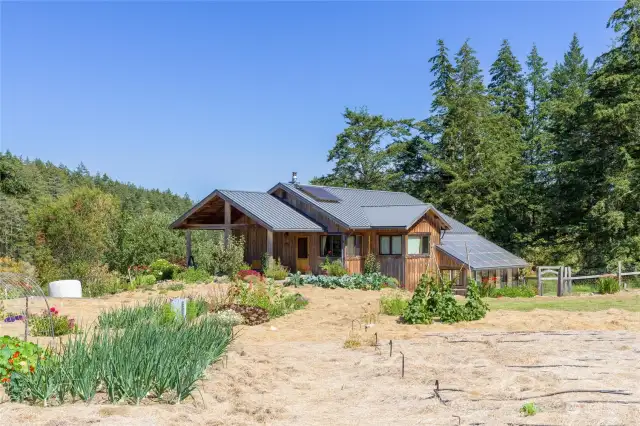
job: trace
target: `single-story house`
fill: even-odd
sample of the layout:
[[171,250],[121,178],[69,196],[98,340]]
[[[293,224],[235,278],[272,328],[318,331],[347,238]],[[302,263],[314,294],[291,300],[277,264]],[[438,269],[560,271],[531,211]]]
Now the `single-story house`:
[[509,283],[518,279],[519,270],[527,266],[527,262],[485,239],[475,231],[438,210],[432,205],[421,201],[406,193],[298,184],[295,172],[290,183],[278,183],[266,192],[227,190],[215,190],[174,222],[170,227],[187,231],[187,259],[191,259],[190,230],[224,230],[225,240],[231,235],[245,236],[245,262],[257,268],[264,253],[271,255],[292,271],[321,273],[321,266],[325,259],[340,260],[350,273],[362,272],[365,258],[370,252],[375,254],[381,266],[381,273],[394,277],[408,290],[414,290],[421,275],[427,272],[448,276],[455,280],[460,289],[465,289],[469,272],[478,282],[487,280]]

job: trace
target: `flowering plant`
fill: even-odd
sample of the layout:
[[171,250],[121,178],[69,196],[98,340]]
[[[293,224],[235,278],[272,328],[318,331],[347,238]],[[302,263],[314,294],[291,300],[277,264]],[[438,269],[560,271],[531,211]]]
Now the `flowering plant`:
[[34,343],[24,342],[17,338],[8,336],[4,336],[0,338],[0,382],[3,384],[9,383],[11,379],[11,375],[14,371],[22,373],[33,372],[37,363],[39,357],[43,361],[48,353]]
[[41,315],[35,314],[29,316],[29,322],[30,334],[34,336],[51,336],[51,327],[53,324],[53,331],[55,336],[59,336],[69,334],[78,330],[74,319],[70,318],[66,315],[60,315],[58,309],[52,306],[48,311],[44,310]]

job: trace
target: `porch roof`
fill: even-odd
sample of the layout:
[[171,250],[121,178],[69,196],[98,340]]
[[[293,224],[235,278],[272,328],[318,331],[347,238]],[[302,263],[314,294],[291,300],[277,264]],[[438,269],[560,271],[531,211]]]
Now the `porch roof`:
[[238,210],[269,230],[279,232],[325,232],[323,227],[270,194],[263,192],[228,190],[216,190],[174,222],[171,227],[175,229],[182,229],[189,228],[188,218],[212,201],[219,198],[229,203]]

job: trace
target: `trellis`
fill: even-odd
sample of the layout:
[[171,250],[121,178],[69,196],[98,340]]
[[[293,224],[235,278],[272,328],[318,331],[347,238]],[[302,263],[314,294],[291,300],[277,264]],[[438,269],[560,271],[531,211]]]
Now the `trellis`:
[[39,284],[33,277],[25,274],[10,272],[0,272],[0,299],[16,299],[25,298],[24,322],[25,324],[24,336],[25,342],[29,334],[29,306],[30,298],[37,297],[42,298],[46,306],[49,317],[51,337],[55,337],[54,329],[53,318],[47,298]]

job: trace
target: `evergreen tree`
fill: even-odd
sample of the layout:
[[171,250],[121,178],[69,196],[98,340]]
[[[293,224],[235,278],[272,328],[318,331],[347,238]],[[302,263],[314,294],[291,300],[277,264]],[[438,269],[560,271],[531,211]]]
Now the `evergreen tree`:
[[588,63],[582,52],[578,37],[574,35],[562,62],[555,65],[551,74],[548,128],[552,161],[552,185],[547,192],[550,198],[548,211],[552,216],[549,231],[561,244],[555,244],[554,262],[566,262],[567,257],[576,252],[575,247],[580,246],[579,236],[584,232],[584,219],[593,183],[597,177],[584,162],[586,153],[584,148],[589,136],[585,127],[591,114],[583,107],[589,98],[588,87]]
[[438,195],[437,204],[443,209],[486,235],[496,236],[496,224],[506,222],[499,218],[503,211],[500,205],[506,190],[517,178],[516,168],[520,161],[521,150],[519,133],[513,125],[513,119],[504,114],[494,112],[492,108],[483,83],[481,70],[474,51],[466,41],[456,55],[452,89],[445,121],[446,125],[435,146],[436,165],[444,179],[444,190]]
[[503,41],[496,60],[492,65],[490,69],[491,81],[488,86],[492,102],[497,111],[508,115],[514,119],[524,128],[527,120],[526,95],[525,81],[522,75],[522,67],[512,51],[509,42],[505,39]]
[[352,110],[347,108],[344,115],[347,126],[344,131],[337,136],[335,145],[329,152],[328,161],[336,161],[333,170],[329,175],[313,179],[312,183],[317,184],[372,189],[387,189],[390,183],[389,174],[391,167],[391,157],[386,147],[393,143],[401,141],[410,136],[412,120],[395,120],[387,119],[380,115],[372,115],[364,108],[357,110]]
[[584,237],[585,262],[593,265],[610,264],[618,260],[640,262],[640,160],[640,0],[627,0],[625,4],[613,13],[607,25],[619,35],[613,48],[598,58],[588,84],[591,98],[587,105],[589,116],[587,124],[589,138],[583,153],[584,166],[580,175],[585,176],[587,171],[593,176],[589,181],[590,193],[585,202],[588,207]]

